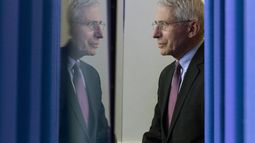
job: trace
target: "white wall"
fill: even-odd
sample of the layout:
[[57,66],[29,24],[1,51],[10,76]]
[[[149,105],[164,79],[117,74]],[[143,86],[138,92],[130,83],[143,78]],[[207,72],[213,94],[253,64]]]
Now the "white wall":
[[145,0],[126,0],[125,15],[124,49],[123,78],[123,116],[122,141],[130,143],[134,142],[141,142],[143,133],[149,129],[154,112],[154,107],[156,103],[157,99],[157,87],[159,75],[161,71],[165,66],[174,60],[169,56],[161,56],[159,50],[156,45],[156,40],[152,38],[152,23],[154,19],[154,13],[157,1]]

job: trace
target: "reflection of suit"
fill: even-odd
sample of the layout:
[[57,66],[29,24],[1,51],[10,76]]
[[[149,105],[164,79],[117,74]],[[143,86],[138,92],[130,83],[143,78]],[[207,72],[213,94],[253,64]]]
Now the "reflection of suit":
[[151,127],[149,131],[144,134],[143,139],[143,143],[204,143],[204,49],[203,45],[202,45],[192,59],[185,75],[178,97],[174,111],[170,128],[167,128],[166,122],[167,116],[167,112],[169,93],[170,93],[169,89],[171,82],[174,71],[175,63],[168,65],[162,72],[160,76],[159,82],[158,95],[158,102],[155,108],[155,112]]
[[61,104],[60,111],[60,143],[109,143],[109,129],[108,124],[106,119],[103,105],[101,101],[101,90],[100,79],[98,74],[96,70],[91,66],[83,62],[80,62],[80,67],[85,79],[90,111],[89,112],[89,117],[88,126],[87,128],[83,119],[82,114],[77,97],[74,90],[67,68],[67,60],[68,54],[67,49],[70,47],[66,46],[68,47],[61,48],[61,79],[61,97],[60,106]]

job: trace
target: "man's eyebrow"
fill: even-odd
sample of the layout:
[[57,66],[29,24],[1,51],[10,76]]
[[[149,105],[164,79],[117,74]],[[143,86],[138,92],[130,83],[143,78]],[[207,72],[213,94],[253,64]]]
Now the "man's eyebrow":
[[167,24],[168,22],[169,21],[163,20],[155,20],[155,23]]
[[88,23],[91,23],[89,22],[94,23],[99,23],[103,21],[101,20],[89,20]]

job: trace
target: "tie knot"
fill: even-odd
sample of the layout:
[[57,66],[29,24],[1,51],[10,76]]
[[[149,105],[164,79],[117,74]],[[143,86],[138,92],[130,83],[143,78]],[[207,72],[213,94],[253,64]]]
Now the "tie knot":
[[74,72],[75,72],[79,71],[79,67],[80,63],[78,62],[76,62],[73,66],[73,68],[72,68]]
[[176,71],[180,72],[181,68],[182,68],[178,60],[177,62],[176,60],[175,65],[175,71]]
[[78,62],[76,62],[73,66],[72,70],[73,68],[73,80],[76,81],[82,77],[80,70],[80,67]]

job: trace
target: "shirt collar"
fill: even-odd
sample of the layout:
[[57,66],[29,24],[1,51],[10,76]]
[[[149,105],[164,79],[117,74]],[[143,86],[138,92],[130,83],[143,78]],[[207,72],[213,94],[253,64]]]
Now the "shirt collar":
[[191,60],[200,46],[202,45],[203,41],[200,41],[202,42],[198,42],[200,43],[196,45],[198,46],[196,46],[187,52],[179,61],[180,64],[183,70],[186,71],[191,61]]
[[75,60],[69,56],[68,59],[68,64],[67,64],[69,72],[70,70],[71,72],[73,67],[76,63],[80,63],[80,62],[79,58],[77,61]]

